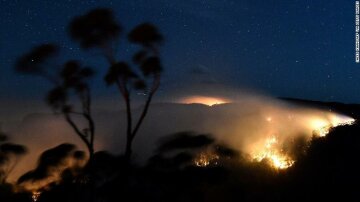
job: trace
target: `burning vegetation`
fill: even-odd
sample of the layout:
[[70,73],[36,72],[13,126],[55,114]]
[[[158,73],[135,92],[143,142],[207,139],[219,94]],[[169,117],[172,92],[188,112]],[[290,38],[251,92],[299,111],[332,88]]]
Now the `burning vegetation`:
[[271,166],[278,169],[285,169],[293,165],[294,163],[294,159],[293,161],[290,157],[283,153],[283,151],[278,148],[282,148],[278,145],[278,139],[274,136],[269,138],[265,139],[265,144],[263,149],[253,154],[253,159],[258,162],[260,162],[264,160],[264,159],[268,160]]
[[[286,169],[294,165],[296,160],[287,147],[294,147],[294,138],[285,139],[281,139],[281,136],[274,135],[270,135],[260,139],[253,145],[253,149],[250,153],[250,161],[257,162],[264,162],[274,169],[281,170]],[[197,148],[192,155],[192,164],[198,167],[218,166],[223,161],[224,157],[219,150],[219,146],[213,146],[215,139],[206,139],[204,135],[194,136],[194,134],[179,133],[175,138],[166,142],[162,145],[162,149],[165,150],[172,148],[173,149],[191,149]],[[346,125],[351,125],[356,121],[352,118],[334,113],[330,113],[320,116],[309,116],[301,117],[297,120],[294,116],[287,117],[293,121],[307,120],[303,123],[307,123],[310,128],[309,133],[304,135],[305,141],[308,142],[313,138],[325,137],[330,131],[334,127]],[[276,124],[276,120],[272,117],[266,117],[265,120],[270,124]],[[184,145],[193,145],[188,148]],[[271,128],[270,132],[276,132]]]
[[[279,142],[279,138],[274,135],[265,138],[264,140],[261,140],[254,150],[251,155],[254,161],[260,162],[264,161],[264,160],[270,164],[270,166],[276,169],[285,169],[290,167],[296,162],[293,158],[287,154],[283,147],[284,142]],[[307,134],[310,138],[306,138],[309,142],[311,138],[311,136],[318,137],[325,137],[329,133],[331,129],[338,126],[347,125],[352,125],[355,121],[354,119],[349,117],[338,114],[332,113],[325,118],[321,117],[310,118],[308,121],[310,129],[311,127],[312,134]],[[267,117],[266,120],[268,123],[273,122],[273,117]]]

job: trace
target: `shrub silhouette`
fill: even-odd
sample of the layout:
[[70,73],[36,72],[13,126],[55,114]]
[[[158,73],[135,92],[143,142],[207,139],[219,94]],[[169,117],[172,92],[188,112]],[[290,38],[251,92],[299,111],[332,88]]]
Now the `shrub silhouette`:
[[161,140],[157,148],[154,156],[150,158],[149,163],[149,167],[155,167],[167,170],[168,169],[181,169],[185,167],[200,166],[224,166],[227,159],[234,159],[238,157],[238,152],[232,149],[225,145],[217,143],[215,139],[208,134],[197,134],[193,132],[180,132],[172,135]]
[[18,163],[21,157],[27,153],[27,150],[25,146],[9,142],[6,134],[0,131],[0,186],[4,184],[5,184],[7,179]]
[[64,143],[52,148],[45,151],[41,154],[38,160],[36,168],[24,174],[19,178],[17,182],[18,186],[23,188],[29,191],[44,191],[50,189],[66,182],[70,178],[72,182],[82,182],[83,178],[82,171],[85,164],[80,162],[85,162],[83,151],[77,151],[75,145]]

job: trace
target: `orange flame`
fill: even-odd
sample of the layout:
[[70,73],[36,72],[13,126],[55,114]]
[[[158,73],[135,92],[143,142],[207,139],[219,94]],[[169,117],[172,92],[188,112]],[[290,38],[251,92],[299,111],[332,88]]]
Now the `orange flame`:
[[[251,156],[254,161],[260,162],[264,160],[268,160],[271,166],[277,169],[285,169],[290,167],[296,162],[292,159],[282,151],[281,146],[282,146],[279,142],[278,137],[274,136],[270,136],[264,140],[260,140],[255,146]],[[354,119],[349,117],[337,114],[331,113],[326,116],[309,117],[311,118],[306,119],[308,125],[315,136],[324,137],[329,133],[331,128],[343,125],[352,125],[355,121]],[[265,120],[270,123],[274,120],[269,115]]]
[[229,100],[224,98],[216,97],[198,96],[189,96],[191,97],[187,97],[180,100],[180,103],[189,104],[197,103],[206,105],[211,106],[219,104],[229,103],[231,101]]

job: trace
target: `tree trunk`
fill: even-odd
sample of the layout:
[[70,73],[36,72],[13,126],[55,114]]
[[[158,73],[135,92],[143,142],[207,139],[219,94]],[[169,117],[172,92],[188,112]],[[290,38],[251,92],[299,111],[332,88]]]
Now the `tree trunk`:
[[129,95],[126,95],[125,100],[126,104],[127,122],[127,135],[126,142],[125,155],[125,159],[128,164],[129,164],[131,160],[132,146],[132,117],[131,110],[130,99]]
[[93,144],[92,144],[88,141],[86,137],[80,130],[75,123],[71,118],[69,114],[68,113],[64,113],[65,118],[66,120],[73,129],[75,132],[80,138],[86,146],[89,154],[89,162],[92,159],[94,152]]
[[125,159],[127,164],[130,164],[131,160],[132,148],[132,140],[134,139],[130,138],[127,138],[125,152]]

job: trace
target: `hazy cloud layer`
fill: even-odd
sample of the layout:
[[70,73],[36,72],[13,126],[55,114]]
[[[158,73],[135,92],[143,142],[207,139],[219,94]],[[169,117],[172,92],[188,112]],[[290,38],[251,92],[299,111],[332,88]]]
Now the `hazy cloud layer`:
[[[180,131],[195,131],[201,133],[211,133],[218,139],[234,148],[249,154],[260,145],[265,138],[276,134],[280,142],[299,135],[311,135],[313,128],[311,122],[316,119],[323,120],[329,119],[329,112],[293,106],[277,100],[262,96],[243,96],[233,103],[221,105],[209,106],[197,104],[154,104],[145,120],[144,124],[135,140],[134,146],[135,158],[138,162],[144,162],[151,154],[159,138]],[[29,147],[30,153],[20,163],[13,176],[17,176],[35,165],[36,159],[44,150],[64,142],[75,143],[82,149],[84,148],[80,140],[66,123],[61,116],[57,116],[50,114],[32,114],[26,116],[21,122],[9,128],[13,128],[11,132],[13,140],[17,143],[24,144]],[[95,113],[96,129],[96,150],[108,150],[117,154],[123,152],[126,122],[124,111],[101,110]],[[135,112],[139,115],[139,107]]]

